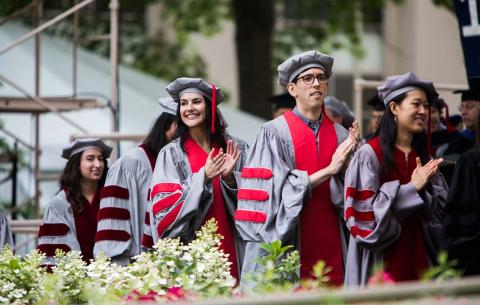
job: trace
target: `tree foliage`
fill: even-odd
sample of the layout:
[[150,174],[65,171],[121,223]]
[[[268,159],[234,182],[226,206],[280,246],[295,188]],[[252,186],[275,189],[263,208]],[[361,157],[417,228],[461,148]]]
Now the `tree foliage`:
[[[356,57],[362,57],[365,51],[361,46],[361,27],[368,31],[373,28],[380,29],[383,8],[388,3],[402,4],[405,0],[266,0],[256,1],[234,0],[120,0],[121,15],[120,40],[120,61],[167,80],[186,75],[206,78],[206,65],[190,39],[191,35],[198,33],[209,36],[220,32],[225,21],[233,22],[236,27],[235,42],[239,71],[241,108],[266,117],[270,115],[269,105],[263,99],[272,93],[276,67],[283,60],[294,53],[310,49],[316,49],[328,53],[341,48],[346,49]],[[110,0],[98,0],[89,8],[90,14],[81,14],[82,37],[94,34],[106,34],[109,28],[108,12]],[[146,35],[145,15],[148,5],[159,2],[162,6],[162,13],[158,17],[173,26],[175,34],[172,38],[162,29],[150,36]],[[82,40],[83,46],[107,57],[109,50],[108,42],[88,41]],[[0,5],[0,14],[10,13],[29,2],[25,0],[3,0]],[[50,32],[63,36],[72,36],[73,30],[71,19],[51,29]],[[66,9],[77,1],[69,0],[44,1],[44,8]],[[453,0],[432,0],[434,4],[454,11]]]

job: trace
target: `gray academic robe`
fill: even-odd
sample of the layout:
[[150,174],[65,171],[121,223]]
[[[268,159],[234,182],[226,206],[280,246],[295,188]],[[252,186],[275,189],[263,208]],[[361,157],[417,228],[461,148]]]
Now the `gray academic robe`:
[[10,249],[14,250],[14,245],[12,233],[9,220],[6,214],[2,213],[0,213],[0,251],[3,247],[3,246],[7,245],[11,248]]
[[[153,171],[154,161],[150,159],[145,150],[141,147],[137,147],[128,151],[123,157],[119,159],[109,168],[104,187],[102,191],[97,229],[96,241],[94,248],[94,255],[97,256],[102,252],[114,262],[121,265],[127,265],[132,257],[141,253],[141,244],[144,232],[145,215],[151,179]],[[151,238],[148,230],[146,238]]]
[[[203,166],[197,173],[192,173],[188,158],[181,148],[179,137],[162,149],[158,155],[151,184],[152,196],[148,206],[149,221],[150,225],[148,229],[151,233],[154,243],[160,238],[174,238],[178,237],[187,242],[194,239],[196,231],[200,229],[213,202],[213,183],[205,184],[205,171]],[[237,189],[231,188],[221,179],[222,192],[228,213],[233,221],[233,217],[237,204]],[[248,146],[244,141],[234,138],[240,151],[240,156],[233,171],[238,184],[237,177],[244,165]],[[243,258],[244,244],[234,229],[237,262],[237,266],[240,270]],[[163,199],[167,202],[172,199],[165,207],[155,213],[155,205]],[[161,236],[158,232],[158,226],[168,226],[161,230]],[[163,189],[157,193],[157,189],[160,184]],[[177,214],[175,208],[182,206]],[[171,215],[176,215],[171,219]]]
[[81,248],[77,238],[75,221],[72,209],[71,204],[67,201],[65,191],[61,190],[51,201],[45,211],[42,225],[40,229],[38,244],[38,248],[42,250],[45,249],[45,252],[51,252],[52,256],[47,255],[43,263],[45,265],[57,265],[53,256],[55,249],[60,249],[65,252],[74,251],[81,251]]
[[[259,219],[250,221],[236,220],[236,226],[246,244],[245,255],[242,271],[242,279],[245,274],[257,272],[260,268],[256,259],[266,253],[259,247],[260,243],[281,240],[284,245],[289,244],[301,251],[299,228],[300,215],[303,205],[310,197],[309,177],[306,171],[297,170],[295,162],[294,149],[290,132],[285,117],[281,116],[264,124],[258,134],[255,142],[250,150],[244,170],[239,188],[257,190],[268,193],[268,199],[262,202],[247,200],[239,200],[237,214],[246,211],[255,218],[257,214]],[[341,241],[343,254],[346,254],[346,242],[343,230],[343,219],[342,215],[343,205],[343,184],[342,177],[336,176],[329,180],[331,199],[337,213],[341,231],[338,237]],[[335,122],[334,126],[338,141],[337,146],[349,136],[347,130]],[[248,170],[258,171],[255,175],[262,178],[249,178]],[[323,139],[318,139],[320,144]]]
[[[443,213],[448,191],[448,187],[442,175],[438,173],[433,177],[426,188],[420,193],[416,191],[412,183],[400,184],[399,180],[386,182],[380,185],[380,180],[381,165],[371,145],[365,143],[356,153],[350,163],[345,176],[345,211],[350,208],[360,212],[373,213],[374,219],[369,221],[357,219],[353,216],[346,219],[347,226],[352,233],[350,237],[345,274],[345,286],[365,286],[372,273],[372,267],[376,265],[383,266],[383,251],[399,238],[402,229],[401,222],[408,216],[420,209],[422,218],[421,229],[429,263],[435,263],[441,237]],[[347,191],[350,188],[363,196],[347,196]]]

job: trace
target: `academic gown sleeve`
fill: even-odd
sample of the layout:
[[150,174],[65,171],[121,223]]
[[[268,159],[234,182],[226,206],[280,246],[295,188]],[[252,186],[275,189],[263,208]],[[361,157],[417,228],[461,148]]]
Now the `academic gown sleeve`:
[[[121,265],[126,265],[130,262],[130,258],[140,253],[140,239],[143,233],[143,224],[145,215],[146,199],[148,190],[140,184],[146,184],[147,175],[143,172],[138,172],[138,165],[134,164],[136,160],[125,158],[118,161],[109,169],[104,188],[102,189],[94,254],[96,256],[102,252],[114,262]],[[130,168],[137,168],[136,176]],[[129,167],[126,162],[132,163]]]
[[10,249],[14,250],[14,245],[12,233],[10,226],[10,223],[7,217],[4,213],[0,213],[0,251],[3,247],[3,246],[7,245],[11,248]]
[[[336,174],[331,177],[329,182],[330,192],[330,197],[333,207],[334,205],[335,210],[343,222],[343,216],[342,218],[344,207],[344,181],[345,171],[350,161],[352,153],[347,160],[343,170]],[[335,133],[336,131],[338,145],[345,141],[349,135],[348,132],[342,125],[335,123]]]
[[225,201],[228,213],[233,220],[237,206],[237,201],[238,187],[241,181],[241,171],[245,165],[246,159],[249,149],[248,144],[242,140],[237,138],[231,138],[238,145],[239,153],[239,157],[235,165],[235,167],[232,173],[234,177],[236,186],[229,186],[222,178],[221,181],[222,194]]
[[380,185],[379,173],[381,172],[380,164],[371,146],[365,145],[357,152],[348,167],[345,179],[345,216],[350,233],[360,245],[373,251],[382,251],[399,237],[401,230],[401,222],[414,212],[421,208],[425,220],[433,222],[431,230],[437,235],[437,222],[444,206],[448,189],[442,176],[437,173],[424,190],[418,193],[412,183],[400,184],[399,180],[389,181]]
[[181,152],[178,141],[163,148],[160,152],[157,159],[151,185],[151,201],[149,209],[152,238],[155,241],[163,237],[180,237],[190,241],[193,237],[195,232],[201,225],[213,201],[213,186],[211,182],[206,186],[205,171],[203,166],[197,173],[187,173],[186,167],[189,166],[186,159]]
[[464,270],[466,275],[476,274],[480,274],[480,263],[478,263],[478,259],[480,252],[478,245],[480,240],[480,177],[479,173],[480,161],[480,153],[473,150],[462,155],[457,162],[456,165],[447,202],[445,219],[444,224],[444,247],[448,250],[450,259],[457,259],[459,263],[459,268]]
[[54,258],[56,249],[60,249],[65,252],[74,251],[81,251],[81,249],[76,234],[76,230],[73,213],[69,202],[65,198],[64,192],[62,190],[50,203],[47,208],[44,215],[43,223],[40,227],[39,231],[38,250],[46,255],[44,265],[56,265]]
[[238,208],[235,215],[236,226],[242,238],[248,242],[271,242],[277,240],[285,241],[292,238],[295,234],[304,197],[310,197],[309,178],[307,172],[294,169],[293,164],[293,150],[289,151],[290,144],[281,138],[270,128],[263,126],[259,133],[247,159],[246,165],[242,170],[240,187],[238,193]]
[[381,184],[379,174],[381,170],[380,164],[373,150],[370,145],[363,145],[354,156],[350,163],[345,176],[345,217],[348,228],[351,234],[345,273],[347,285],[366,284],[369,270],[379,259],[378,255],[399,238],[401,231],[401,222],[414,212],[421,209],[424,229],[425,240],[430,259],[434,259],[438,248],[443,214],[448,188],[442,175],[438,173],[434,176],[424,190],[418,193],[412,183],[400,184],[399,179]]

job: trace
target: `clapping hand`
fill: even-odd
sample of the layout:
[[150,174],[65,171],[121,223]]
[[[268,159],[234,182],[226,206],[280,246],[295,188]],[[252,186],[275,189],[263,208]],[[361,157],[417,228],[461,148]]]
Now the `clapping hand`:
[[435,174],[437,172],[439,164],[444,161],[442,158],[436,159],[432,159],[423,166],[422,165],[420,160],[417,156],[416,160],[417,166],[413,172],[411,177],[411,181],[415,187],[417,191],[421,191]]
[[354,149],[357,147],[361,139],[360,134],[360,130],[359,126],[358,121],[354,121],[349,129],[349,137],[354,143]]
[[227,143],[227,150],[225,156],[225,160],[223,168],[222,177],[222,178],[226,179],[230,178],[230,176],[232,173],[236,163],[239,158],[240,154],[238,147],[238,144],[233,142],[233,140],[229,140]]
[[219,152],[214,158],[213,156],[215,152],[215,148],[212,148],[212,149],[208,155],[207,160],[204,167],[205,171],[205,177],[207,181],[207,183],[209,182],[222,173],[225,169],[224,165],[226,160],[225,155],[222,148]]
[[332,175],[339,173],[345,164],[346,161],[350,153],[352,152],[356,145],[356,143],[350,136],[340,144],[335,151],[332,157],[331,163],[329,165],[331,172]]

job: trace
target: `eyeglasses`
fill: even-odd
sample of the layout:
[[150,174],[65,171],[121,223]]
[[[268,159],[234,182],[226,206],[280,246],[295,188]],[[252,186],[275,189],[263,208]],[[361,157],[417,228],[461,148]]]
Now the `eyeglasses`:
[[308,74],[297,78],[297,80],[302,79],[305,84],[307,85],[311,85],[313,84],[315,79],[317,79],[318,83],[322,85],[326,84],[328,80],[328,78],[323,74],[311,75],[313,74]]
[[470,110],[477,107],[478,106],[478,102],[469,102],[465,103],[461,103],[461,104],[458,108],[458,109],[460,112],[465,109],[466,110]]

